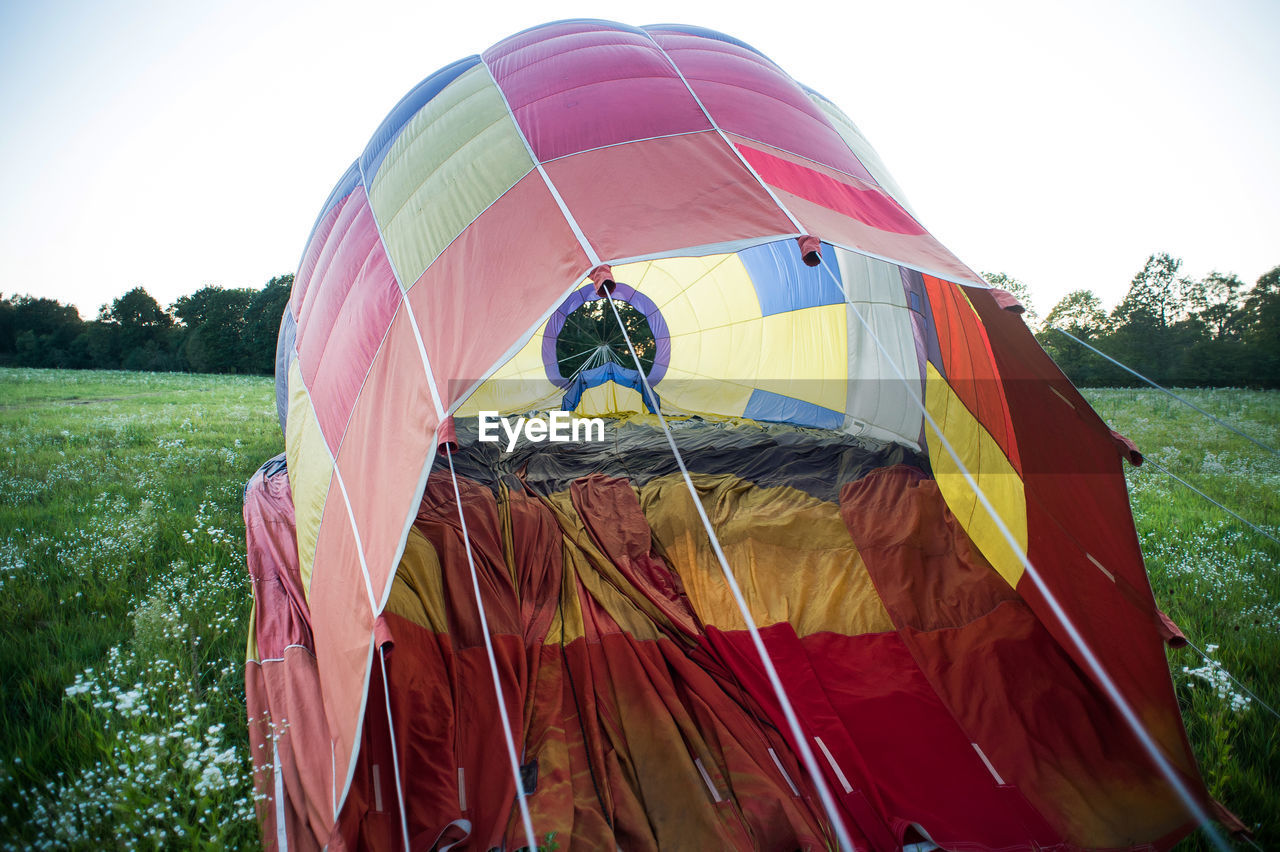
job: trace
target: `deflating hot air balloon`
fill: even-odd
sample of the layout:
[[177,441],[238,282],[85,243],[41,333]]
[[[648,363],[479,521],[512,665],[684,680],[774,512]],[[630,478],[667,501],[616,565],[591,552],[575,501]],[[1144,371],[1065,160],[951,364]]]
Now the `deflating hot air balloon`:
[[1186,741],[1162,646],[1178,635],[1152,599],[1129,507],[1121,461],[1142,458],[1104,423],[1037,345],[1009,294],[992,289],[926,231],[864,137],[840,110],[745,43],[706,29],[572,20],[530,29],[431,74],[393,109],[325,202],[306,246],[280,333],[276,391],[287,451],[253,477],[244,498],[254,598],[246,683],[263,839],[269,848],[556,849],[898,849],[917,842],[967,849],[1168,847],[1213,809]]

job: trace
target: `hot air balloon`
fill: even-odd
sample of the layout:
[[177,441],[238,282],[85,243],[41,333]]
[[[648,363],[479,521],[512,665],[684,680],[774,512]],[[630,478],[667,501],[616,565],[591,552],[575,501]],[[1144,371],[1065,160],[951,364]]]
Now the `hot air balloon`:
[[[854,123],[751,46],[709,29],[571,20],[529,29],[431,74],[395,106],[325,201],[305,248],[278,340],[277,399],[287,450],[252,477],[244,500],[254,598],[246,681],[262,836],[268,848],[547,849],[896,849],[928,843],[954,849],[1167,848],[1213,809],[1187,742],[1162,648],[1179,634],[1154,603],[1136,536],[1121,465],[1142,457],[1104,423],[1034,341],[1010,295],[991,288],[928,233]],[[599,416],[599,431],[572,429]]]

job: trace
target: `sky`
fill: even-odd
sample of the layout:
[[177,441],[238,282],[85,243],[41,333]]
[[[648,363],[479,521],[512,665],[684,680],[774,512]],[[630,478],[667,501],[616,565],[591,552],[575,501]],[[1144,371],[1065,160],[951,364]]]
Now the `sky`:
[[1025,282],[1042,314],[1072,289],[1090,288],[1115,305],[1149,253],[1165,251],[1184,259],[1183,273],[1233,272],[1250,283],[1280,262],[1280,5],[1266,0],[1031,3],[1025,2],[733,3],[696,0],[633,2],[274,2],[0,2],[0,156],[8,165],[0,214],[0,294],[24,293],[74,303],[85,318],[138,284],[166,305],[204,285],[260,288],[270,277],[294,271],[321,204],[385,115],[412,86],[438,68],[537,23],[572,17],[606,18],[630,24],[685,23],[718,29],[756,46],[796,79],[835,101],[863,130],[929,230],[975,270],[1004,272]]

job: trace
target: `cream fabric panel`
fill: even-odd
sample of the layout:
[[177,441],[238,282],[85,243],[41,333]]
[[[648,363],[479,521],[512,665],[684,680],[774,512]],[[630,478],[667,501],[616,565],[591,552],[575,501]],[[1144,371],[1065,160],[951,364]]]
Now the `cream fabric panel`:
[[910,389],[921,399],[920,368],[915,342],[914,329],[899,269],[896,265],[836,248],[837,258],[844,284],[846,301],[853,303],[875,333],[873,338],[850,306],[842,306],[847,311],[848,395],[843,409],[846,415],[845,431],[901,442],[918,449],[923,416],[901,379],[877,344],[878,339],[903,375],[907,377]]

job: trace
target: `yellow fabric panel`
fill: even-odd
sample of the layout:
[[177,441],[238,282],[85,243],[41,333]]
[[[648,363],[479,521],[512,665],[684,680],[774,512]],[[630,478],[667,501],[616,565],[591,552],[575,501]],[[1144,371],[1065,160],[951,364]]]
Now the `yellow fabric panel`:
[[286,458],[295,516],[299,563],[302,585],[309,598],[317,538],[333,472],[332,458],[314,413],[309,395],[302,381],[299,363],[295,358],[289,369],[289,407],[286,431]]
[[[1023,483],[994,439],[970,412],[930,362],[927,366],[925,406],[1010,531],[1024,554],[1027,547],[1027,514]],[[946,502],[971,539],[1000,575],[1014,588],[1025,570],[1022,563],[974,492],[932,428],[926,424],[926,442],[936,481]]]
[[250,607],[246,653],[246,662],[260,662],[259,652],[256,640],[256,591],[254,597],[254,602]]
[[618,414],[643,412],[648,410],[640,393],[631,388],[609,381],[599,385],[586,389],[573,413],[580,417],[592,417]]
[[848,369],[848,350],[846,309],[844,303],[807,308],[762,317],[757,387],[841,412],[845,410],[846,404]]
[[[652,300],[666,316],[672,309],[671,304],[680,294],[692,288],[697,289],[710,280],[714,281],[724,275],[730,282],[739,278],[747,278],[744,268],[735,253],[700,257],[676,257],[612,267],[615,280],[629,284]],[[735,317],[747,318],[760,315],[758,300],[748,278],[746,283],[750,289],[738,302],[728,308]],[[700,320],[702,325],[713,325],[709,318],[691,314],[677,318],[672,328],[673,334],[697,328]],[[713,289],[720,290],[721,286],[717,283]],[[669,324],[674,321],[668,316]]]
[[[564,536],[563,559],[566,601],[562,601],[562,611],[570,609],[564,605],[569,597],[575,598],[573,607],[564,620],[566,643],[583,635],[582,615],[571,580],[574,576],[587,591],[609,614],[621,628],[641,640],[654,640],[664,637],[658,625],[669,625],[668,620],[657,607],[627,580],[593,542],[572,502],[570,492],[564,491],[550,494],[545,503],[555,514]],[[558,635],[559,623],[554,623],[553,629]],[[630,596],[622,590],[632,591]]]
[[[849,635],[892,631],[893,627],[835,503],[824,502],[790,487],[761,488],[734,476],[694,474],[693,480],[758,627],[789,620],[800,637],[828,630]],[[724,577],[684,481],[679,474],[657,478],[638,490],[642,509],[666,559],[679,574],[695,612],[704,623],[726,630],[745,629],[745,622]]]
[[432,632],[448,632],[448,625],[441,567],[436,549],[416,527],[411,527],[404,551],[386,605],[385,610],[407,619]]
[[754,286],[737,254],[695,258],[672,258],[653,261],[636,288],[655,302],[667,323],[671,334],[675,336],[760,318],[761,310]]
[[370,187],[369,199],[402,286],[408,289],[443,250],[475,218],[533,168],[533,162],[499,91],[484,65],[478,65],[458,77],[426,105],[406,125],[389,150]]
[[[671,369],[656,389],[662,399],[668,398],[685,410],[739,415],[745,410],[750,388],[758,388],[839,411],[845,410],[847,387],[847,325],[844,304],[807,308],[671,336]],[[748,390],[740,407],[709,407],[726,390],[713,385],[728,381]],[[676,378],[697,380],[680,389],[672,388]],[[741,393],[730,391],[730,399]]]
[[753,386],[759,375],[759,362],[763,337],[762,320],[758,317],[753,320],[672,335],[671,340],[671,363],[689,372],[719,380],[727,380]]
[[664,409],[673,407],[686,412],[711,413],[735,417],[741,417],[752,394],[752,388],[746,385],[727,381],[721,378],[703,376],[670,366],[662,381],[654,388]]

